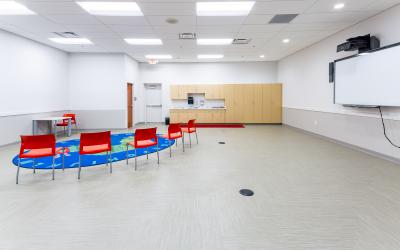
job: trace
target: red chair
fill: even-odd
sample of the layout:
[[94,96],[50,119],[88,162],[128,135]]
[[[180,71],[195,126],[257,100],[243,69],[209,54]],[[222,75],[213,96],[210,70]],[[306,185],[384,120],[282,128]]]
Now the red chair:
[[35,135],[21,136],[21,144],[18,162],[18,167],[16,179],[16,185],[19,181],[20,159],[33,158],[33,173],[37,172],[36,171],[35,164],[35,159],[38,158],[53,156],[52,169],[52,180],[54,180],[54,173],[55,169],[54,168],[55,156],[62,153],[62,165],[64,171],[64,158],[65,148],[61,147],[56,148],[56,139],[53,133],[48,135]]
[[187,133],[189,134],[190,148],[191,146],[191,133],[195,133],[196,137],[197,145],[198,143],[198,139],[196,127],[196,122],[195,124],[196,120],[194,119],[188,121],[187,127],[182,127],[182,132]]
[[158,160],[158,164],[160,163],[159,162],[158,139],[156,134],[157,128],[147,128],[145,129],[136,129],[135,133],[134,140],[133,142],[128,142],[126,145],[126,163],[128,166],[128,150],[129,146],[130,146],[134,147],[135,151],[135,171],[137,168],[137,149],[140,148],[147,148],[147,160],[148,158],[148,147],[155,146],[157,146],[156,149]]
[[[75,128],[78,129],[76,121],[76,114],[71,113],[70,113],[63,114],[63,117],[71,117],[71,126],[74,125],[75,125]],[[66,129],[66,128],[68,125],[68,120],[70,119],[64,119],[61,123],[57,123],[56,126],[61,127],[65,128],[64,129],[64,133]]]
[[178,144],[178,140],[176,139],[182,138],[183,150],[184,153],[184,139],[182,130],[179,124],[170,124],[168,128],[168,132],[166,135],[162,135],[162,137],[167,139],[169,140],[170,156],[171,157],[172,157],[171,140],[176,140],[176,145]]
[[107,154],[106,165],[110,164],[110,173],[112,173],[112,156],[111,152],[112,148],[111,141],[111,134],[110,130],[105,132],[87,133],[81,133],[80,139],[79,158],[79,166],[78,179],[80,179],[81,169],[81,156],[87,154],[96,154],[104,152],[108,153]]

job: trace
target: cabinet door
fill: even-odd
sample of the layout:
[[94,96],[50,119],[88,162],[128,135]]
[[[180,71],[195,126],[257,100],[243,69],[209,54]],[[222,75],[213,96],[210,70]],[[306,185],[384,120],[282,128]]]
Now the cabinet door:
[[253,87],[253,122],[256,123],[263,123],[263,95],[262,90],[263,92],[263,85],[261,84],[255,84]]
[[212,121],[214,123],[225,123],[225,110],[216,110],[211,114],[213,114]]
[[234,122],[236,123],[240,123],[245,122],[245,103],[244,96],[245,98],[244,91],[244,85],[240,84],[234,84],[233,100],[234,104]]
[[175,110],[170,110],[170,123],[178,123],[180,122],[179,118],[180,119],[179,111]]
[[267,84],[263,86],[263,122],[268,123],[281,123],[282,121],[282,85],[280,84]]
[[243,122],[248,123],[254,123],[254,108],[255,104],[254,97],[254,86],[251,84],[245,84],[247,85],[243,85],[243,93],[244,97],[243,108],[243,115],[244,119]]
[[235,110],[234,99],[234,94],[235,88],[232,84],[226,85],[224,85],[225,100],[226,112],[226,116],[225,118],[227,123],[235,123],[235,113],[234,108]]
[[280,84],[272,84],[270,91],[271,101],[271,115],[270,113],[272,123],[282,123],[282,85]]
[[179,87],[181,86],[178,85],[171,85],[170,88],[170,95],[171,99],[180,99],[179,91]]

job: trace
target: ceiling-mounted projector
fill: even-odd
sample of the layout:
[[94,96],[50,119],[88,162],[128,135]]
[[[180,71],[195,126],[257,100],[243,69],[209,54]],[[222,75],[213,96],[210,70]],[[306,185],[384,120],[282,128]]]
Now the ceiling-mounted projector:
[[363,53],[380,47],[380,43],[379,39],[374,36],[371,36],[369,33],[368,35],[351,38],[347,39],[347,42],[344,43],[337,46],[337,52],[344,51],[353,51],[358,50],[358,53]]

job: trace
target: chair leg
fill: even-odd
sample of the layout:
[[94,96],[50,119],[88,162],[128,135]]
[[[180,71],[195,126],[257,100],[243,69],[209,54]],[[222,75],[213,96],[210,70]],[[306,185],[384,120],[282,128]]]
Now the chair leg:
[[[158,143],[157,145],[157,149],[156,147],[157,153],[158,162],[157,162],[159,166],[160,161],[159,163],[159,152]],[[171,148],[171,147],[170,146],[170,148]]]
[[33,159],[33,171],[34,175],[36,172],[35,163],[35,159]]
[[189,137],[190,145],[190,149],[192,144],[191,143],[191,134],[189,132]]
[[149,159],[149,153],[148,155],[149,149],[150,148],[146,148],[146,150],[147,154],[146,152],[147,160]]
[[108,150],[106,153],[106,166],[108,166]]
[[[170,159],[172,156],[171,143],[170,139],[169,142],[169,147],[170,155]],[[158,152],[158,151],[157,150],[157,152]]]
[[137,169],[137,150],[135,147],[135,172]]
[[64,172],[65,168],[65,150],[63,147],[62,158],[62,169]]
[[109,154],[110,168],[110,173],[112,173],[112,153],[110,150]]
[[198,138],[197,131],[195,133],[196,137],[197,145],[198,143]]
[[55,178],[55,156],[53,156],[52,163],[52,180],[56,179]]
[[79,164],[78,179],[79,180],[80,179],[81,171],[81,155],[79,155],[78,158]]
[[19,177],[20,163],[20,157],[18,160],[18,166],[16,178],[16,184],[20,183],[19,182]]
[[176,140],[176,147],[178,147],[178,140],[176,138],[175,142]]
[[185,147],[184,144],[185,146],[184,141],[184,136],[182,136],[182,140],[183,152],[185,152]]
[[128,144],[126,144],[126,165],[128,165],[128,161],[129,157],[128,152]]

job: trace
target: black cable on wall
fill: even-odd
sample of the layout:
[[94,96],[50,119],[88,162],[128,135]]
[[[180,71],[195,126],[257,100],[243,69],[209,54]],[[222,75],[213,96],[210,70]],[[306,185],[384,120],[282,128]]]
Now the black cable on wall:
[[384,135],[386,139],[390,142],[390,144],[397,148],[400,148],[400,146],[399,146],[392,142],[392,141],[387,135],[386,131],[386,127],[382,112],[382,110],[381,106],[378,107],[380,114],[381,120],[383,128]]

